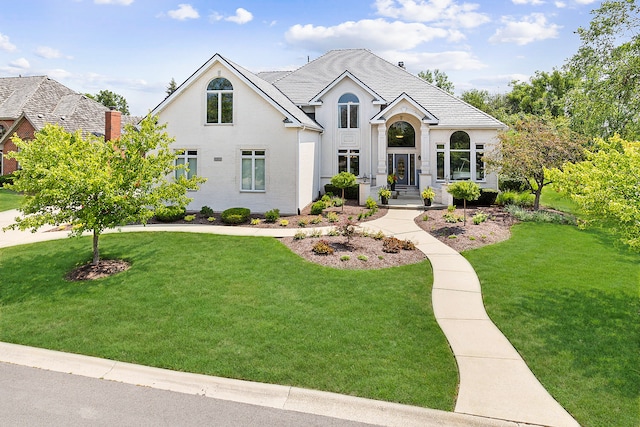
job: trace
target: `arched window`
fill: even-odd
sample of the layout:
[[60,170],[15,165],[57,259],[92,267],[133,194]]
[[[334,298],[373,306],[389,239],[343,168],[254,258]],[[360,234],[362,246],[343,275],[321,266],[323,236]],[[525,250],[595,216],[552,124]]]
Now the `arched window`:
[[215,78],[208,83],[207,90],[207,123],[233,123],[233,87],[230,81],[224,78]]
[[412,125],[407,122],[403,121],[399,121],[392,124],[389,128],[387,135],[388,143],[388,147],[415,147],[415,131]]
[[471,179],[471,142],[470,137],[465,131],[455,131],[450,138],[450,172],[452,180],[467,180]]
[[357,96],[351,93],[345,93],[340,97],[338,102],[339,124],[338,128],[358,128],[359,126],[358,120],[359,106],[359,100]]

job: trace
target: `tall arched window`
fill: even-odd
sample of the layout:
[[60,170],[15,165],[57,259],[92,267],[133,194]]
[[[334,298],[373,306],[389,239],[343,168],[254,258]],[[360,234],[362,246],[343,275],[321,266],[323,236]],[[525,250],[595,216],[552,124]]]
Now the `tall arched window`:
[[358,122],[359,104],[359,100],[357,96],[351,93],[345,93],[340,97],[338,102],[339,124],[338,128],[358,128],[359,126]]
[[230,81],[224,78],[215,78],[208,83],[207,90],[207,123],[233,123],[233,87]]
[[455,131],[450,138],[450,172],[452,180],[471,180],[471,144],[470,137],[465,131]]
[[403,121],[399,121],[392,124],[389,128],[387,135],[388,143],[388,147],[415,147],[415,131],[412,125],[407,122]]

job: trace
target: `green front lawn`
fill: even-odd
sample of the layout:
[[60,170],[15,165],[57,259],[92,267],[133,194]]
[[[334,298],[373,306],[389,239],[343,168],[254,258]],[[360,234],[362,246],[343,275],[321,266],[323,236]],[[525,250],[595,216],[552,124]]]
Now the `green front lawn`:
[[0,188],[0,211],[4,211],[18,208],[23,197],[15,192],[7,190],[3,188]]
[[481,280],[485,304],[489,315],[516,347],[532,370],[551,394],[584,426],[620,426],[637,427],[640,419],[640,325],[639,318],[640,256],[616,245],[615,240],[601,233],[581,231],[574,226],[526,223],[514,226],[512,239],[496,245],[466,252],[465,256],[473,265]]
[[184,371],[310,388],[447,410],[453,409],[458,381],[456,362],[433,316],[431,305],[432,273],[428,262],[381,270],[346,271],[326,268],[304,261],[275,239],[219,236],[184,233],[127,233],[106,235],[100,239],[104,258],[123,258],[133,263],[129,271],[93,282],[67,282],[62,278],[73,266],[91,259],[89,238],[57,241],[0,249],[1,288],[0,299],[0,340],[4,341]]

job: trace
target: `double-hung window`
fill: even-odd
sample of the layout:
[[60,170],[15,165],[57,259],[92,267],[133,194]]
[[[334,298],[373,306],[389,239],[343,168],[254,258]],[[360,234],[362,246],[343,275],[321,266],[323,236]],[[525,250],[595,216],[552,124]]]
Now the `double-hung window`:
[[233,87],[230,81],[224,78],[219,77],[210,81],[207,87],[207,113],[206,122],[212,124],[233,123]]
[[183,176],[188,179],[192,178],[192,177],[197,175],[197,160],[198,154],[197,150],[180,150],[176,157],[176,166],[185,166],[175,170],[175,178],[178,179]]
[[266,174],[265,171],[265,163],[266,161],[265,150],[242,150],[241,155],[241,170],[242,176],[241,191],[259,191],[263,192],[266,190],[265,181]]
[[345,93],[339,98],[338,105],[338,112],[339,128],[358,128],[359,126],[358,120],[359,106],[359,100],[357,96],[351,93]]

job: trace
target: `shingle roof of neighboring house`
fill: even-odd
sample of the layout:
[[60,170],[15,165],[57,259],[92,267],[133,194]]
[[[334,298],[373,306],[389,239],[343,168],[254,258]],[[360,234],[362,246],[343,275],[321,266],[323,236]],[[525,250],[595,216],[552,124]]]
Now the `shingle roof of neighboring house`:
[[308,105],[312,99],[342,74],[347,71],[376,93],[383,97],[386,103],[391,103],[404,92],[439,120],[438,126],[503,128],[505,125],[496,119],[418,77],[364,49],[344,49],[331,51],[294,71],[278,75],[271,73],[266,77],[298,106]]
[[[48,123],[60,125],[70,132],[81,130],[88,133],[104,134],[105,128],[105,111],[110,110],[101,104],[45,76],[35,76],[31,77],[16,77],[0,78],[0,119],[18,119],[24,116],[34,127],[36,131],[41,129]],[[139,121],[139,117],[128,116],[122,115],[122,126],[127,123],[135,124]]]

